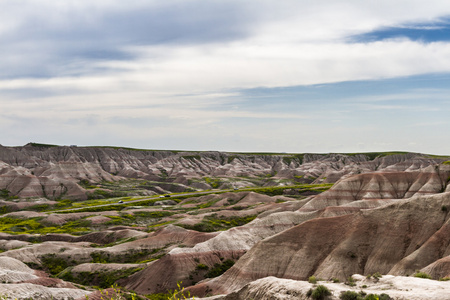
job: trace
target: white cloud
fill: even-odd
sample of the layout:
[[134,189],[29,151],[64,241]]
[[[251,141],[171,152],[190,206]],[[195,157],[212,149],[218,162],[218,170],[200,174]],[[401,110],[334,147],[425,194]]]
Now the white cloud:
[[[394,39],[365,43],[349,42],[351,36],[390,26],[414,28],[416,23],[431,23],[450,14],[450,2],[446,1],[266,1],[136,1],[49,1],[5,0],[0,3],[0,43],[4,45],[0,51],[0,125],[8,134],[4,143],[20,144],[20,140],[73,144],[110,144],[141,147],[149,147],[145,140],[150,140],[164,148],[177,148],[255,151],[348,151],[360,147],[373,151],[410,143],[411,135],[401,139],[405,129],[392,119],[382,119],[382,112],[408,110],[408,101],[417,100],[421,103],[413,108],[422,110],[427,94],[444,101],[445,93],[426,90],[416,95],[411,91],[359,96],[333,106],[331,99],[315,110],[304,110],[279,96],[272,96],[273,106],[260,105],[261,98],[255,97],[251,105],[239,105],[246,101],[240,89],[282,87],[402,77],[423,74],[450,72],[450,42],[423,43],[406,39]],[[143,12],[171,12],[167,24],[162,13],[157,23],[143,22]],[[422,122],[429,124],[433,116],[427,116]],[[299,97],[299,102],[308,100],[307,95]],[[427,111],[442,109],[432,105]],[[413,118],[408,114],[404,119],[409,122]]]

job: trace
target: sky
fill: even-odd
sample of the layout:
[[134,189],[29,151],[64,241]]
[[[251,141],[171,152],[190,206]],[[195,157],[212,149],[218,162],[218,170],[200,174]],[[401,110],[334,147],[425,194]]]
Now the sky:
[[86,146],[122,146],[131,148],[244,152],[335,153],[388,151],[404,151],[450,155],[450,138],[446,136],[450,123],[450,1],[382,0],[314,0],[144,0],[0,0],[0,145],[19,146],[30,142]]

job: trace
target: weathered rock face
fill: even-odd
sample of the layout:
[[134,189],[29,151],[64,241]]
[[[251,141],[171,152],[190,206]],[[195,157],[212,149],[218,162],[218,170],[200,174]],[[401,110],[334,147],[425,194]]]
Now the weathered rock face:
[[[175,288],[178,280],[195,295],[218,294],[225,293],[224,299],[302,299],[311,285],[304,280],[313,275],[326,279],[337,278],[342,281],[352,274],[374,274],[410,275],[419,270],[426,272],[436,279],[450,276],[450,165],[441,163],[447,160],[419,154],[400,154],[384,156],[380,154],[354,155],[332,154],[323,155],[303,154],[258,155],[210,152],[143,151],[126,149],[70,147],[46,147],[29,145],[22,147],[0,147],[0,204],[4,218],[33,218],[43,226],[62,226],[80,220],[89,228],[78,236],[66,234],[48,234],[44,235],[0,233],[0,270],[4,259],[15,259],[47,268],[45,260],[49,255],[70,263],[65,271],[80,282],[86,272],[97,273],[136,272],[117,281],[125,288],[144,294],[163,292]],[[144,182],[131,179],[145,179],[145,190],[150,194],[186,190],[190,188],[200,189],[240,187],[252,185],[266,186],[284,184],[337,182],[332,188],[322,193],[313,189],[302,195],[302,189],[291,189],[281,196],[270,196],[248,191],[236,191],[192,197],[179,202],[174,199],[160,199],[160,205],[128,207],[120,211],[57,213],[22,211],[28,207],[59,203],[52,199],[67,197],[85,199],[87,193],[93,193],[92,183],[103,181],[120,181],[133,186]],[[15,272],[23,277],[14,288],[23,291],[34,286],[41,294],[53,296],[46,288],[58,285],[60,295],[65,295],[70,286],[59,279],[54,282],[37,274]],[[216,268],[226,270],[234,262],[234,266],[220,276],[209,280],[207,272]],[[232,221],[235,227],[225,231],[201,232],[190,229],[225,230]],[[20,200],[10,196],[52,198]],[[401,294],[400,287],[392,294],[408,298],[413,294]],[[396,285],[394,277],[387,277],[385,284]],[[334,299],[343,287],[336,285]],[[100,299],[102,295],[92,294],[88,298]],[[108,190],[108,185],[96,189]],[[111,262],[105,266],[97,262]]]
[[50,278],[43,272],[37,272],[30,268],[19,260],[9,257],[0,257],[0,274],[2,282],[0,285],[0,293],[4,299],[65,299],[83,297],[89,294],[89,292],[76,288],[71,283],[65,282],[59,279]]
[[450,255],[450,236],[448,232],[450,216],[442,207],[450,207],[450,192],[428,196],[422,195],[388,204],[375,209],[362,210],[358,212],[337,217],[317,218],[303,223],[264,240],[257,244],[244,255],[233,267],[220,277],[204,284],[218,293],[228,293],[241,288],[247,283],[257,279],[269,276],[299,280],[305,280],[312,275],[322,278],[336,278],[343,280],[352,274],[372,274],[378,272],[382,274],[409,275],[422,268],[435,270],[439,276],[448,273],[449,269],[436,269],[446,267],[446,260],[439,260]]
[[[28,197],[45,197],[53,199],[63,196],[67,198],[86,199],[86,190],[78,184],[82,179],[89,182],[114,181],[126,178],[138,178],[161,182],[156,186],[148,189],[153,193],[176,192],[184,191],[189,186],[195,189],[208,189],[212,186],[206,183],[188,179],[209,176],[215,177],[270,176],[266,184],[277,185],[279,179],[288,179],[297,182],[319,183],[334,182],[346,176],[370,172],[388,172],[413,171],[436,165],[444,160],[419,154],[403,154],[375,157],[363,154],[355,155],[331,154],[324,155],[304,154],[256,155],[213,152],[188,152],[152,151],[91,147],[44,146],[35,144],[29,144],[22,147],[4,147],[0,145],[0,188],[9,191],[11,196]],[[235,182],[233,186],[243,186],[251,184],[241,178],[241,182]],[[228,183],[223,183],[221,187],[231,187]]]
[[[348,291],[352,291],[358,294],[362,289],[367,294],[384,294],[388,295],[393,299],[401,299],[422,300],[426,299],[433,300],[445,300],[450,298],[450,291],[448,288],[448,283],[424,279],[398,276],[383,276],[376,280],[366,278],[360,275],[354,275],[355,286],[351,287],[343,283],[319,282],[322,285],[326,286],[331,294],[327,299],[340,299],[341,292]],[[273,277],[266,277],[247,284],[241,289],[228,295],[219,296],[203,299],[228,300],[245,300],[250,299],[273,300],[295,300],[302,299],[306,300],[311,298],[307,296],[308,290],[316,288],[314,285],[305,281],[298,281]]]
[[407,172],[378,172],[362,174],[344,178],[328,191],[319,195],[305,205],[302,210],[313,210],[322,209],[332,206],[352,205],[353,201],[364,200],[367,202],[385,199],[402,199],[409,198],[415,195],[430,195],[442,192],[446,190],[448,183],[450,172],[442,170],[437,167],[430,166],[426,168]]

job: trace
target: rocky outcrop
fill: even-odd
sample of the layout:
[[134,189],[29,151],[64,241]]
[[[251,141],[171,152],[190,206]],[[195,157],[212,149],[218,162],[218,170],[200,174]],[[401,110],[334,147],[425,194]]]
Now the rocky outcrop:
[[362,210],[358,212],[336,217],[318,218],[305,222],[262,241],[249,250],[233,267],[220,277],[202,285],[219,293],[227,293],[240,289],[250,281],[269,276],[299,280],[305,280],[312,275],[322,278],[337,278],[344,281],[351,274],[358,273],[367,275],[375,273],[399,275],[411,275],[416,271],[450,254],[450,235],[445,234],[449,223],[449,215],[442,207],[450,206],[450,192],[428,196],[422,195],[388,204],[375,209]]
[[70,283],[65,282],[59,279],[49,278],[45,273],[35,271],[20,261],[10,257],[0,257],[0,274],[1,280],[0,289],[0,293],[3,299],[65,299],[83,297],[89,294],[89,292],[76,288]]
[[[450,292],[448,288],[448,283],[424,279],[398,276],[383,276],[375,280],[366,278],[357,274],[352,276],[356,285],[352,287],[343,283],[335,283],[324,281],[316,283],[324,286],[329,290],[331,294],[327,299],[340,299],[341,292],[351,291],[357,294],[362,291],[367,295],[371,294],[376,295],[386,294],[392,299],[431,300],[445,300],[450,298]],[[314,290],[316,285],[304,281],[300,281],[270,277],[261,278],[246,285],[238,291],[225,295],[207,298],[199,298],[206,300],[245,300],[250,299],[273,300],[292,300],[302,299],[306,300],[311,298],[307,296],[309,290]]]
[[405,199],[417,195],[430,195],[442,192],[446,190],[448,183],[450,172],[441,170],[437,167],[430,166],[422,169],[406,172],[378,172],[355,175],[342,179],[334,186],[329,190],[317,196],[303,207],[302,210],[313,210],[322,209],[332,206],[352,205],[352,202],[360,200],[367,200],[366,203],[385,199]]
[[438,164],[445,159],[419,154],[359,154],[355,155],[333,154],[320,155],[314,154],[246,154],[215,152],[188,152],[137,150],[123,148],[50,146],[30,143],[22,147],[0,147],[0,190],[8,191],[10,196],[59,198],[86,199],[86,190],[79,184],[82,180],[86,182],[114,181],[126,178],[139,178],[160,183],[148,187],[149,193],[182,192],[190,187],[196,189],[210,189],[212,185],[199,179],[207,176],[223,178],[240,177],[237,181],[230,182],[226,180],[218,183],[221,188],[239,187],[254,184],[241,177],[259,177],[261,184],[276,185],[282,180],[289,180],[293,183],[300,182],[312,183],[335,182],[344,177],[356,174],[372,172],[410,172]]

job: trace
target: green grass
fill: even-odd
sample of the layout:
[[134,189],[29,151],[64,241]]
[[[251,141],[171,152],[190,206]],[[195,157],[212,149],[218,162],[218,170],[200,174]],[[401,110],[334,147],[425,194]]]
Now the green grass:
[[216,178],[204,177],[205,182],[211,186],[211,187],[215,189],[220,187],[221,183],[222,183],[220,179]]
[[6,200],[18,199],[20,197],[16,196],[13,196],[11,192],[7,189],[0,189],[0,198],[2,198]]
[[50,274],[55,275],[63,271],[64,270],[68,267],[69,267],[69,263],[64,259],[59,257],[54,254],[47,254],[40,257],[41,262],[43,266]]
[[2,217],[0,220],[0,232],[10,233],[11,234],[37,234],[60,233],[68,233],[76,235],[80,235],[91,231],[90,227],[91,223],[89,221],[85,220],[70,221],[64,224],[59,226],[55,226],[52,224],[46,224],[42,222],[42,218],[31,218],[25,219],[9,217]]
[[97,286],[101,288],[108,288],[115,284],[116,281],[122,278],[125,278],[143,269],[143,268],[136,267],[124,270],[106,271],[100,273],[98,272],[81,272],[77,274],[73,274],[71,271],[72,268],[69,268],[59,274],[58,273],[58,277],[64,280],[88,286]]
[[209,216],[205,216],[201,222],[194,225],[179,224],[179,226],[189,229],[198,231],[203,232],[210,232],[221,231],[226,230],[233,227],[241,226],[248,223],[252,221],[257,217],[254,215],[243,217],[218,217],[217,214],[214,214]]
[[243,189],[240,191],[250,191],[271,196],[282,195],[285,189],[296,189],[300,192],[312,191],[317,192],[323,192],[327,190],[333,186],[333,184],[304,184],[300,185],[281,186],[267,187],[255,187]]

